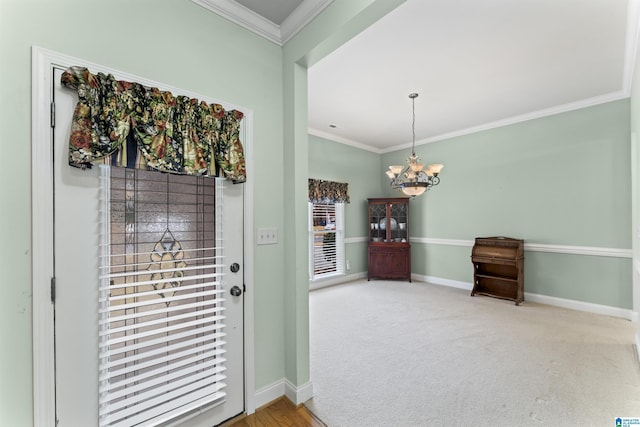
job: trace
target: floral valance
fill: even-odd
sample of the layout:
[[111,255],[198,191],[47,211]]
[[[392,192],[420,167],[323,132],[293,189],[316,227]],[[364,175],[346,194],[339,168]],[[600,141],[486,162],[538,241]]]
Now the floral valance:
[[213,175],[225,177],[239,183],[246,180],[245,158],[239,134],[243,113],[237,110],[225,111],[220,104],[211,104],[184,96],[175,96],[169,92],[147,87],[137,83],[116,80],[112,75],[92,74],[84,67],[71,67],[62,74],[61,83],[68,88],[77,90],[79,99],[74,112],[69,147],[69,165],[85,168],[99,161],[124,167],[149,168],[171,173],[198,175]]
[[348,192],[348,183],[341,183],[330,181],[326,181],[314,179],[309,179],[309,201],[313,203],[350,203]]

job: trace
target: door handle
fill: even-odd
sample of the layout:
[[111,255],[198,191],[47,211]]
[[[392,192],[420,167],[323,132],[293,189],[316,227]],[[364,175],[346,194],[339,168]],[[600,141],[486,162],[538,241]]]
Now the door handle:
[[242,292],[241,288],[237,286],[233,286],[230,290],[231,295],[235,297],[239,296],[243,293]]

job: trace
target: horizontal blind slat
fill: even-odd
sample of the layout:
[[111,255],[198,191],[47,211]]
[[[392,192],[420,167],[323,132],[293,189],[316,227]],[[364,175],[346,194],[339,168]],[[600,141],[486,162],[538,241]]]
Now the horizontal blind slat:
[[195,382],[201,381],[207,386],[226,379],[226,376],[218,374],[214,375],[199,375],[195,375],[179,378],[181,379],[174,379],[169,382],[165,380],[163,385],[156,386],[151,388],[147,387],[145,391],[135,393],[131,393],[124,399],[120,399],[116,401],[109,402],[109,411],[114,413],[125,407],[139,405],[149,400],[173,391],[186,387]]
[[[106,270],[126,268],[131,268],[149,265],[150,261],[145,262],[127,263],[122,264],[118,264],[99,266],[99,270]],[[184,258],[191,263],[197,263],[207,261],[207,263],[211,263],[212,260],[221,259],[225,256],[208,256],[204,257]],[[115,256],[134,256],[130,254],[124,255],[112,255]],[[107,256],[104,257],[107,258]]]
[[[104,377],[99,381],[105,381],[105,386],[99,389],[106,392],[120,388],[120,387],[132,384],[142,384],[145,380],[147,381],[160,374],[175,371],[180,368],[191,365],[195,362],[200,361],[196,358],[190,358],[177,361],[171,364],[168,369],[164,369],[158,368],[154,370],[151,370],[140,373],[136,376],[131,376],[111,382],[107,382],[108,377]],[[223,349],[221,354],[215,354],[210,357],[215,356],[215,363],[211,364],[221,364],[227,360],[221,355],[225,352]]]
[[[164,297],[161,301],[155,300],[150,300],[127,304],[125,308],[123,305],[109,306],[106,308],[99,309],[99,314],[110,312],[123,310],[124,308],[129,309],[136,308],[147,305],[154,305],[159,303],[157,302],[162,302],[169,303],[187,299],[193,299],[192,293],[187,295],[175,295],[171,297]],[[198,294],[201,297],[218,295],[224,293],[225,291],[221,289],[216,289],[214,290],[202,292]],[[220,297],[219,301],[224,303],[225,299],[221,298]],[[211,284],[219,284],[221,283],[215,282],[211,282]]]
[[159,314],[171,313],[175,311],[180,311],[194,309],[204,308],[208,306],[218,304],[215,308],[219,313],[227,309],[220,305],[219,301],[215,299],[206,299],[208,300],[199,301],[194,303],[171,306],[162,309],[154,310],[149,310],[142,312],[135,312],[121,316],[113,315],[107,318],[101,319],[99,321],[99,325],[104,325],[123,321],[132,320],[142,317],[158,315]]
[[[186,394],[188,400],[192,401],[197,397],[203,397],[207,394],[211,394],[219,391],[224,387],[225,383],[220,383],[208,389],[198,390],[199,384],[197,383],[189,386],[160,396],[143,403],[138,404],[123,410],[116,413],[111,413],[112,416],[121,418],[128,417],[123,425],[135,426],[138,422],[136,420],[142,415],[144,416],[143,421],[149,417],[149,413],[153,414],[166,412],[167,408],[179,406],[180,401],[172,401],[173,399],[178,398]],[[188,391],[192,391],[193,395],[187,394]],[[163,405],[159,409],[160,404],[166,404],[167,406]],[[113,424],[114,427],[120,424]],[[138,414],[141,410],[143,414]],[[130,417],[136,413],[137,415]],[[201,382],[206,384],[206,381]],[[136,422],[133,424],[129,423]]]
[[[163,347],[153,346],[154,348],[148,349],[144,351],[137,352],[133,355],[117,359],[113,358],[108,362],[104,364],[104,369],[112,369],[113,367],[138,361],[138,360],[165,353],[189,346],[201,346],[210,341],[214,342],[217,340],[210,338],[207,334],[190,339],[177,342],[173,339],[170,341],[165,341]],[[174,342],[173,344],[165,345],[169,342]]]
[[[150,387],[166,382],[166,378],[162,377],[156,377],[158,378],[151,379],[142,383],[123,388],[117,391],[112,391],[108,393],[101,392],[99,402],[100,405],[107,404],[111,401],[119,399],[129,394],[133,394]],[[177,371],[175,371],[177,376],[187,376],[197,372],[202,372],[203,368],[201,364],[196,365],[191,365]],[[205,368],[209,375],[219,374],[227,369],[219,364],[218,364],[207,368]]]
[[[195,333],[213,332],[222,329],[225,325],[208,318],[202,318],[204,319],[199,319],[189,322],[184,322],[176,325],[172,325],[162,328],[155,329],[150,331],[145,331],[121,337],[113,338],[109,340],[112,345],[123,343],[129,341],[133,341],[155,335],[162,334],[182,329],[198,327],[212,323],[214,323],[215,327],[203,328],[199,328]],[[107,343],[104,344],[100,343],[99,347],[107,346]],[[223,319],[224,319],[224,316],[219,316]],[[165,338],[170,340],[170,337]]]
[[[193,410],[207,406],[207,408],[212,408],[225,402],[226,393],[223,391],[218,391],[217,393],[200,398],[193,401],[188,401],[187,398],[176,399],[170,403],[172,404],[170,409],[168,404],[164,406],[171,411],[164,413],[160,411],[158,415],[148,416],[144,427],[153,427],[158,426],[178,416],[184,415]],[[126,427],[132,424],[118,424],[111,427]]]
[[[175,277],[164,279],[160,279],[140,281],[121,284],[117,285],[113,285],[108,287],[100,287],[99,290],[102,291],[108,291],[114,289],[121,289],[125,288],[159,284],[169,284],[175,282],[182,282],[194,280],[204,279],[208,279],[220,277],[224,274],[220,273],[209,273],[200,275],[186,276]],[[149,271],[144,275],[150,275],[154,273],[153,271]],[[110,297],[114,299],[118,297]],[[216,283],[214,282],[207,282],[210,283]],[[134,295],[132,294],[125,294],[128,295]]]
[[[177,360],[184,361],[188,360],[195,363],[224,354],[227,350],[220,348],[225,342],[220,340],[211,344],[207,344],[183,351],[176,352],[163,357],[157,357],[150,361],[133,364],[119,368],[118,363],[109,368],[101,369],[99,376],[99,381],[120,377],[132,372],[144,370],[148,368],[150,372],[162,373],[171,371],[172,363]],[[119,382],[116,380],[111,383],[117,387]],[[151,368],[158,365],[162,365],[155,368]]]
[[[102,348],[99,354],[100,359],[106,360],[107,359],[129,351],[134,351],[149,347],[155,346],[166,343],[166,339],[164,336],[160,338],[151,340],[140,341],[135,344],[131,344],[117,348]],[[219,331],[215,332],[212,332],[208,329],[216,329],[214,328],[206,328],[201,328],[201,331],[206,334],[209,339],[217,339],[225,337],[227,334]],[[172,334],[172,337],[175,341],[193,336],[193,331],[184,331],[186,332]]]
[[[141,328],[149,327],[151,326],[169,322],[173,322],[199,316],[203,316],[209,314],[215,314],[217,309],[213,309],[209,309],[192,312],[161,318],[155,318],[151,320],[138,322],[135,324],[131,324],[120,327],[113,327],[106,331],[99,332],[99,336],[110,334],[115,334]],[[225,318],[224,316],[212,316],[211,319],[216,320],[221,320]]]
[[[109,278],[115,278],[128,277],[149,274],[158,274],[182,271],[200,270],[221,268],[224,265],[216,264],[203,264],[201,265],[190,265],[183,267],[169,268],[165,269],[151,270],[146,269],[119,273],[111,273],[100,275],[98,279]],[[142,265],[149,266],[158,263],[162,264],[164,261],[147,261],[149,262],[136,264],[138,266]],[[133,265],[124,265],[119,268],[131,268]],[[193,260],[187,260],[181,259],[178,261],[191,261]],[[166,263],[173,263],[176,261],[169,261]]]
[[[115,254],[107,252],[107,254],[99,256],[102,258],[110,258],[110,259],[118,257],[133,256],[137,256],[148,255],[150,252],[135,252],[123,254]],[[190,249],[182,249],[182,251],[186,253],[208,251],[213,251],[223,249],[223,246],[217,245],[213,247],[198,248]],[[102,245],[99,245],[108,248],[112,247],[110,243],[106,243]],[[216,258],[221,258],[224,256],[220,255],[221,256],[213,256]],[[113,264],[114,268],[118,266],[117,264]]]

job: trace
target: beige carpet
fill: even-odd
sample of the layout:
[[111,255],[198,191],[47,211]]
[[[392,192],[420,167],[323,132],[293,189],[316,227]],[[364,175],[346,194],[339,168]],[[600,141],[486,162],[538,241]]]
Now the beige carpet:
[[640,368],[634,344],[635,324],[625,320],[526,302],[517,308],[512,302],[482,296],[470,297],[467,291],[422,283],[382,281],[359,281],[310,292],[311,377],[316,395],[305,405],[330,427],[387,426],[615,426],[615,417],[640,417]]

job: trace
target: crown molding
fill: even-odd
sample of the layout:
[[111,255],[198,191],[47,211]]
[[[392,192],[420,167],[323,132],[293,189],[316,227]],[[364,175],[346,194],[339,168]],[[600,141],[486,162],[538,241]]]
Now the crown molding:
[[282,46],[296,34],[306,25],[329,5],[334,0],[305,0],[281,25],[277,25],[265,18],[242,5],[232,0],[190,0],[197,4],[280,46]]
[[[541,118],[594,106],[627,98],[631,95],[623,90],[622,90],[578,101],[552,107],[540,110],[487,123],[447,133],[416,141],[415,145],[417,146],[452,138],[466,135],[502,127]],[[383,154],[413,147],[411,143],[406,143],[382,150]]]
[[268,40],[282,46],[279,26],[245,7],[231,0],[190,0],[193,2],[243,27]]
[[333,2],[333,0],[304,0],[302,4],[292,12],[292,13],[280,26],[280,30],[281,46],[286,43],[296,34]]
[[[416,141],[415,144],[417,146],[461,136],[502,127],[518,123],[545,117],[615,101],[627,98],[631,95],[626,89],[607,94],[528,113],[459,130]],[[356,141],[343,138],[330,133],[317,130],[318,129],[309,128],[307,133],[336,142],[352,146],[379,154],[384,154],[411,148],[413,143],[407,143],[396,145],[392,147],[381,149]],[[631,85],[628,84],[629,90]]]
[[383,151],[375,147],[359,142],[355,141],[345,138],[326,132],[313,128],[308,128],[308,134],[342,144],[352,146],[359,149],[372,152],[378,154],[382,154]]

